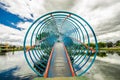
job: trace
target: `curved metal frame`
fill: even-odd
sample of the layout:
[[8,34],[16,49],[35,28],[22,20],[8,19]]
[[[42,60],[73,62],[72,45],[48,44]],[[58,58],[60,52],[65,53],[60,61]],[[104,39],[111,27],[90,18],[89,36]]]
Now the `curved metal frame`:
[[[48,59],[45,58],[44,55],[48,56],[49,59],[49,50],[53,50],[52,49],[53,44],[57,41],[58,37],[58,36],[62,36],[63,39],[62,39],[65,44],[69,44],[70,42],[65,40],[65,37],[67,37],[71,39],[73,43],[73,44],[77,44],[77,50],[73,45],[69,46],[66,46],[67,50],[68,48],[68,52],[69,54],[69,49],[73,50],[72,51],[69,56],[73,58],[73,63],[72,63],[74,70],[76,70],[75,72],[79,71],[86,65],[90,58],[91,54],[92,54],[93,54],[91,49],[90,48],[90,39],[88,29],[90,30],[94,38],[95,47],[95,51],[94,56],[91,62],[88,66],[88,67],[83,70],[76,75],[80,76],[86,72],[92,65],[93,64],[96,57],[98,51],[98,47],[97,40],[96,36],[92,28],[87,22],[86,20],[85,20],[81,17],[73,13],[64,11],[54,11],[56,12],[51,12],[44,15],[40,17],[35,21],[33,23],[29,28],[26,33],[24,40],[24,55],[27,62],[30,67],[37,75],[42,76],[45,74],[43,72],[42,74],[33,67],[33,64],[40,70],[44,71],[44,69],[39,66],[46,68],[46,66],[40,62],[39,62],[41,58],[47,62]],[[45,39],[37,40],[40,42],[37,44],[36,39],[37,41],[36,37],[40,34],[47,31],[49,34]],[[67,23],[72,26],[68,26],[72,29],[71,30],[67,30],[66,23]],[[59,27],[57,23],[60,23],[56,20],[63,20],[59,22],[61,22],[61,24]],[[29,45],[31,47],[28,51],[26,48],[27,45]],[[77,57],[75,54],[78,49],[79,55],[78,53]],[[64,32],[58,30],[58,28],[61,28]],[[42,47],[46,48],[45,49],[45,50],[41,51]],[[49,42],[51,42],[52,46],[48,45]],[[46,49],[47,53],[44,52]],[[74,36],[70,36],[73,34],[74,34]],[[80,69],[75,69],[76,67]],[[53,25],[51,28],[50,25]],[[79,50],[79,48],[80,48],[82,49]],[[87,36],[87,38],[84,37]],[[38,62],[38,64],[35,63]],[[52,31],[51,29],[52,27]],[[30,43],[28,44],[26,43]],[[86,44],[87,42],[87,46]],[[33,46],[34,44],[34,48]],[[88,54],[89,52],[90,54]],[[85,25],[87,26],[84,26]]]

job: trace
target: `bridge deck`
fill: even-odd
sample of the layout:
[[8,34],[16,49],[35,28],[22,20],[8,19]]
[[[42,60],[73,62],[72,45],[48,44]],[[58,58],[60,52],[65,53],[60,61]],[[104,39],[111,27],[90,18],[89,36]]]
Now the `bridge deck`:
[[67,59],[64,48],[64,46],[61,42],[57,42],[54,47],[54,49],[51,61],[50,66],[48,73],[48,77],[67,77],[72,76],[69,65]]

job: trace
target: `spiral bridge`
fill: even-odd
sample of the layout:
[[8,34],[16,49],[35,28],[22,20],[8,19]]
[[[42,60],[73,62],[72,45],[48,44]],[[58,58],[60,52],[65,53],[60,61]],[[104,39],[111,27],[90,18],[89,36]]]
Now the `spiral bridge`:
[[[95,60],[98,48],[97,41],[95,34],[91,26],[81,17],[73,13],[64,11],[58,11],[54,12],[51,12],[44,15],[40,17],[31,25],[26,33],[24,40],[24,55],[27,62],[31,69],[38,75],[42,77],[48,77],[67,76],[80,76],[87,72],[87,70],[91,67]],[[91,44],[94,43],[94,46]],[[28,46],[30,47],[25,47]]]

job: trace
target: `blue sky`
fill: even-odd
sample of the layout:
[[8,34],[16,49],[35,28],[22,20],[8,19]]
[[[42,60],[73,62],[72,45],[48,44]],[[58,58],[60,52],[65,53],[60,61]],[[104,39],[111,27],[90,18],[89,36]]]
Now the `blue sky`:
[[15,44],[23,44],[24,36],[27,30],[32,23],[34,21],[39,17],[44,14],[52,11],[59,10],[64,10],[68,11],[73,12],[79,15],[89,22],[90,24],[93,28],[97,36],[98,41],[103,41],[108,42],[106,41],[111,41],[115,42],[116,40],[120,40],[120,35],[119,37],[120,31],[120,0],[63,0],[65,1],[61,0],[12,0],[14,1],[8,0],[0,0],[0,42],[10,43]]
[[[33,20],[31,19],[25,18],[21,18],[19,15],[13,14],[9,12],[8,11],[1,8],[0,9],[0,24],[7,26],[5,27],[9,27],[19,30],[23,30],[25,28],[21,28],[16,25],[20,22],[33,22]],[[3,4],[3,6],[4,6],[4,5]]]

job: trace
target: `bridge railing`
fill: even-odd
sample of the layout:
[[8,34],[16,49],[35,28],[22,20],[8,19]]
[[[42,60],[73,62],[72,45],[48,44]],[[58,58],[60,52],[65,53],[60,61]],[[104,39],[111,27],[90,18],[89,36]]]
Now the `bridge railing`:
[[[51,51],[53,46],[56,41],[62,41],[64,44],[67,50],[70,57],[71,62],[74,70],[77,74],[79,76],[80,76],[86,72],[92,65],[95,59],[97,52],[98,48],[96,35],[95,34],[92,28],[88,23],[88,22],[81,17],[73,13],[64,11],[57,11],[55,12],[51,12],[40,17],[32,24],[26,33],[24,41],[24,52],[25,58],[27,62],[33,71],[40,76],[43,76],[45,70],[47,61],[48,61],[50,55],[50,51]],[[28,50],[27,51],[26,47],[28,45],[32,48]],[[94,47],[92,49],[91,43],[94,43]],[[44,61],[40,61],[43,58]],[[94,58],[91,58],[91,54],[92,56]],[[38,67],[41,66],[40,68]],[[34,44],[34,48],[33,46]],[[38,63],[40,62],[40,64]]]

